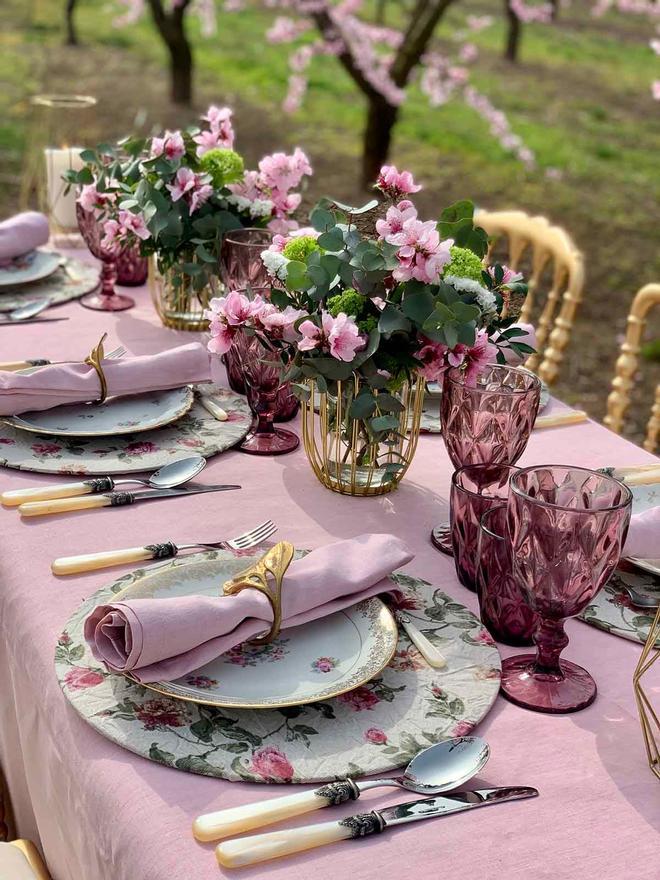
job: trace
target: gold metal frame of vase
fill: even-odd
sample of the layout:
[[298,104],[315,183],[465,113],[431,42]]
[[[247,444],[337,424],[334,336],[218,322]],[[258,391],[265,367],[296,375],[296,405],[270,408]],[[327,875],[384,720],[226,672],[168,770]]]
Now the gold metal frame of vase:
[[649,766],[656,777],[660,780],[660,720],[659,716],[660,706],[654,706],[644,688],[643,678],[649,671],[660,656],[660,608],[658,608],[633,676],[634,691],[639,713]]
[[[359,450],[359,420],[353,420],[349,440],[341,435],[344,421],[343,402],[347,384],[354,397],[358,394],[362,384],[359,376],[354,373],[352,378],[337,382],[337,398],[319,392],[314,379],[308,379],[309,399],[302,404],[302,431],[304,448],[313,470],[320,482],[332,491],[355,496],[373,496],[387,493],[396,487],[405,474],[412,461],[418,442],[426,383],[420,378],[405,384],[397,395],[404,408],[398,415],[399,423],[395,441],[384,451],[377,450],[377,461],[365,464],[358,460],[363,450]],[[397,471],[389,475],[383,473],[386,465],[400,465]],[[330,414],[331,404],[337,408],[333,420]]]
[[214,293],[210,285],[200,291],[193,289],[192,280],[177,290],[171,282],[171,270],[163,274],[159,272],[155,264],[155,258],[151,257],[148,264],[148,284],[153,304],[158,315],[164,326],[179,330],[190,331],[208,331],[209,321],[203,316],[210,300]]

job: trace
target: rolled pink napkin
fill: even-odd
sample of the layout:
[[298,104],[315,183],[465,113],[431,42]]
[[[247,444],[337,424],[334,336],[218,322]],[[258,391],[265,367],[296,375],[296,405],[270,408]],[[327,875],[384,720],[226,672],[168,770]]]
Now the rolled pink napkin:
[[27,211],[19,214],[0,222],[0,263],[9,261],[47,243],[49,238],[49,228],[48,221],[45,215],[34,211]]
[[660,505],[632,516],[627,537],[622,554],[625,557],[633,557],[651,559],[660,559]]
[[[16,415],[28,411],[43,411],[59,405],[82,403],[98,399],[100,392],[99,378],[94,368],[84,363],[68,363],[46,366],[31,374],[0,371],[0,416]],[[102,365],[107,384],[107,397],[120,396],[168,389],[190,384],[210,381],[210,357],[202,343],[191,343],[158,354],[104,361]]]
[[[139,680],[145,682],[176,679],[202,666],[239,644],[269,629],[272,622],[272,612],[268,599],[255,589],[246,589],[234,596],[222,596],[220,582],[218,599],[200,596],[127,600],[96,608],[85,621],[84,634],[94,656],[116,672],[131,672]],[[282,628],[290,628],[328,615],[375,595],[392,590],[393,585],[387,576],[414,558],[407,546],[398,538],[390,534],[367,534],[333,543],[292,562],[284,577],[282,589]]]

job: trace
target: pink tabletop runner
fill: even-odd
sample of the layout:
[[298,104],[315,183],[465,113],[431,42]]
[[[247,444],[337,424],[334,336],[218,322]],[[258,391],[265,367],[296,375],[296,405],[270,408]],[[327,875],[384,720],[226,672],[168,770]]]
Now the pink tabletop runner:
[[[368,531],[397,533],[417,556],[406,570],[431,581],[476,611],[476,596],[457,584],[452,561],[430,547],[430,527],[446,518],[451,467],[440,436],[422,436],[413,466],[398,493],[371,499],[341,497],[319,486],[301,451],[272,459],[229,452],[209,461],[205,479],[240,483],[245,487],[233,504],[212,495],[114,511],[106,510],[22,523],[14,512],[0,511],[0,759],[11,790],[20,834],[41,842],[54,880],[215,880],[224,873],[216,864],[212,845],[196,844],[189,830],[196,814],[283,794],[282,788],[233,783],[182,773],[135,756],[104,739],[81,720],[62,695],[53,668],[54,645],[65,621],[83,599],[118,575],[100,572],[59,580],[50,575],[49,565],[56,556],[146,543],[169,538],[187,542],[202,535],[222,537],[242,531],[270,515],[280,524],[279,536],[307,548]],[[492,758],[476,783],[484,785],[523,784],[539,787],[539,799],[427,822],[363,841],[349,842],[223,876],[293,880],[332,876],[369,880],[453,876],[490,880],[658,880],[660,787],[647,765],[632,692],[632,674],[641,646],[572,620],[567,657],[589,668],[598,682],[599,699],[581,714],[554,717],[527,712],[500,699],[477,730],[491,744]],[[86,311],[74,302],[57,309],[72,318],[64,324],[12,328],[0,335],[0,360],[42,356],[57,360],[72,355],[76,340],[87,340],[109,330],[108,346],[121,343],[132,353],[153,353],[191,340],[191,336],[159,327],[146,291],[134,290],[137,308],[113,315]],[[653,457],[593,423],[535,432],[521,463],[564,462],[592,467],[649,463]],[[335,818],[391,804],[407,797],[401,792],[381,788],[333,811]],[[2,489],[40,485],[49,477],[1,470]]]

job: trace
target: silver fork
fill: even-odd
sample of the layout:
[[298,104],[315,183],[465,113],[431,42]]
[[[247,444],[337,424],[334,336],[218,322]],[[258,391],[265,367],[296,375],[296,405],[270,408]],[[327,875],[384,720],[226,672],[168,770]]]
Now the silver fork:
[[[35,360],[34,364],[29,361],[24,362],[28,367],[17,369],[20,365],[17,363],[11,366],[14,371],[19,372],[23,375],[29,375],[37,371],[42,367],[48,365],[52,365],[51,361],[44,359]],[[120,359],[126,354],[126,350],[124,346],[119,346],[104,356],[104,360],[113,360]],[[68,361],[55,363],[70,363]]]
[[176,557],[181,550],[204,549],[222,549],[245,550],[256,546],[265,541],[278,530],[272,521],[268,520],[242,534],[227,540],[217,542],[185,544],[178,545],[171,541],[112,551],[106,551],[99,553],[59,558],[53,561],[51,569],[55,575],[68,575],[130,563],[148,560],[162,560]]

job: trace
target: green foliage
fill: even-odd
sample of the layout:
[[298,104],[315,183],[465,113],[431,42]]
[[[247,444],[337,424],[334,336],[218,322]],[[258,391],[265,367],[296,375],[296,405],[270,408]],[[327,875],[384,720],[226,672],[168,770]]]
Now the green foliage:
[[210,175],[213,185],[218,190],[225,186],[242,181],[244,176],[244,162],[242,157],[232,149],[214,148],[206,152],[200,159],[200,166],[202,170]]

